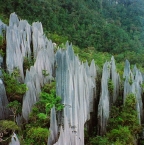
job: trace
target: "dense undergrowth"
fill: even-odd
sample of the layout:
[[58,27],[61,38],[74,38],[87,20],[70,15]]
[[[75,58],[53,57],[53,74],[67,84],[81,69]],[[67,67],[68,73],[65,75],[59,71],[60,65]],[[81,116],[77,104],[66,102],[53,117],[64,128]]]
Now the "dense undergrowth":
[[[119,103],[113,106],[112,105],[109,121],[107,128],[107,132],[105,136],[92,136],[94,137],[89,136],[89,143],[86,144],[88,145],[113,145],[111,144],[118,145],[132,145],[137,144],[137,140],[139,139],[141,131],[141,127],[138,121],[137,113],[136,108],[136,104],[135,95],[133,94],[129,94],[126,99],[124,105],[121,104],[121,106]],[[142,142],[141,143],[142,145]]]

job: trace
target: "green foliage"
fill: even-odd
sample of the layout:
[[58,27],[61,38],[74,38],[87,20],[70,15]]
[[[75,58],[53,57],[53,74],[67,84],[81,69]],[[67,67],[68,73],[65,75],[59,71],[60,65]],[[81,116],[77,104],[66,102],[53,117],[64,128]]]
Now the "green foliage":
[[25,144],[29,145],[33,144],[38,145],[42,144],[40,145],[46,145],[47,143],[48,136],[49,134],[49,130],[45,128],[37,127],[34,127],[30,128],[30,130],[28,130],[25,142]]
[[48,70],[42,70],[42,73],[45,77],[50,75],[49,74],[47,71]]
[[140,140],[139,144],[140,142],[140,145],[144,145],[144,140]]
[[119,126],[118,128],[114,129],[113,129],[109,132],[107,134],[108,139],[112,142],[117,142],[115,141],[119,140],[123,142],[123,144],[127,145],[128,144],[133,143],[134,139],[132,134],[131,133],[131,132],[128,127]]
[[3,38],[0,34],[0,47],[3,43]]
[[16,66],[13,70],[12,74],[10,75],[15,78],[20,77],[20,72],[18,68]]
[[93,145],[110,145],[110,144],[107,137],[103,136],[105,137],[97,136],[95,137],[90,139],[90,144]]
[[67,36],[61,36],[55,33],[54,34],[52,33],[50,34],[48,34],[48,38],[50,39],[58,45],[62,44],[63,42],[65,44],[67,42],[68,38]]
[[19,130],[19,129],[15,122],[6,120],[0,120],[0,132],[10,131],[14,131],[12,132]]
[[[42,87],[42,92],[40,93],[40,97],[38,102],[33,106],[32,111],[29,117],[29,122],[26,126],[25,135],[26,133],[25,143],[28,144],[34,144],[39,145],[41,141],[41,143],[46,144],[48,135],[47,130],[48,132],[47,128],[49,128],[50,124],[50,112],[52,107],[55,106],[56,110],[59,111],[63,109],[63,105],[60,103],[61,99],[60,97],[56,96],[55,86],[55,82],[53,82],[49,84],[45,84],[43,88]],[[42,139],[42,136],[39,135],[41,134],[45,134],[45,137],[44,135]],[[33,135],[30,134],[33,132],[34,135]],[[35,134],[38,133],[37,135]],[[45,133],[46,131],[46,135]],[[31,137],[29,136],[31,135]]]
[[33,126],[39,126],[44,127],[49,126],[50,120],[50,111],[53,106],[55,106],[56,110],[59,111],[63,109],[63,105],[60,103],[61,99],[60,97],[56,96],[55,86],[55,82],[53,82],[49,84],[45,84],[43,88],[42,87],[42,92],[40,94],[40,98],[38,102],[33,106],[32,111],[29,118],[30,126],[28,127]]
[[132,85],[133,82],[131,74],[130,75],[129,81],[128,79],[130,85]]
[[32,127],[37,127],[39,126],[43,128],[49,126],[50,122],[50,114],[46,114],[45,106],[46,105],[39,102],[37,102],[33,107],[31,112],[29,116],[29,124],[26,125],[27,130],[28,130]]
[[0,120],[0,144],[5,145],[9,144],[9,142],[11,138],[13,132],[18,131],[19,131],[19,127],[17,126],[15,122],[6,120]]
[[7,16],[5,15],[7,14],[1,13],[0,14],[0,21],[1,19],[3,23],[8,24],[9,21]]
[[49,1],[45,0],[41,1],[27,1],[29,0],[24,1],[20,0],[16,1],[9,0],[5,0],[5,3],[0,2],[1,9],[0,10],[1,15],[5,14],[8,18],[10,13],[15,12],[22,18],[29,20],[29,22],[37,21],[41,21],[45,29],[45,32],[47,36],[59,45],[66,42],[68,40],[79,46],[80,48],[93,47],[100,51],[109,52],[116,54],[121,53],[127,51],[132,51],[139,52],[144,45],[143,37],[144,33],[143,22],[144,13],[142,9],[144,2],[140,0],[135,4],[137,5],[132,4],[126,5],[119,1],[117,5],[115,1],[92,1],[88,0],[88,1],[83,0],[79,1],[73,1],[55,0]]
[[111,95],[113,93],[114,87],[113,81],[110,79],[108,81],[108,89]]
[[16,100],[12,102],[11,101],[8,105],[8,109],[9,107],[10,109],[13,113],[14,117],[14,121],[15,121],[16,115],[20,114],[21,112],[22,107],[21,109],[21,103],[20,103]]
[[1,48],[0,51],[0,55],[3,57],[5,54]]
[[136,101],[135,96],[134,94],[131,94],[127,95],[124,106],[119,107],[113,106],[111,112],[111,117],[110,117],[108,125],[107,130],[106,136],[102,137],[96,136],[98,137],[91,138],[91,139],[90,143],[94,145],[97,144],[99,145],[104,144],[108,145],[115,144],[121,145],[134,144],[135,139],[137,139],[137,137],[141,131],[141,128],[139,124],[137,115],[136,106]]
[[60,97],[56,96],[56,92],[53,88],[52,91],[51,89],[49,94],[45,92],[42,92],[40,95],[40,99],[39,103],[44,104],[45,105],[46,113],[47,114],[48,114],[53,106],[54,106],[57,108],[55,109],[59,111],[63,109],[63,105],[60,103],[61,99]]
[[6,73],[3,71],[3,77],[5,85],[7,96],[8,94],[8,97],[11,101],[16,99],[16,100],[20,101],[22,100],[22,96],[24,95],[27,90],[27,88],[26,84],[19,83],[16,79],[15,76],[18,75],[17,69],[16,71],[15,69],[12,75],[8,75],[10,74]]
[[112,55],[108,53],[104,52],[104,53],[96,51],[94,47],[89,47],[85,49],[81,49],[78,47],[74,46],[74,50],[78,55],[81,61],[86,62],[86,61],[90,64],[93,58],[97,66],[98,65],[101,69],[103,68],[103,64],[107,61],[109,61]]
[[89,140],[89,136],[90,138],[87,128],[84,128],[84,141],[86,145]]
[[[123,76],[124,64],[126,62],[122,61],[118,63],[117,64],[116,62],[117,71],[119,74],[122,80]],[[116,61],[117,62],[117,58]]]
[[8,106],[11,110],[14,110],[11,112],[15,112],[15,114],[17,114],[21,112],[21,103],[20,103],[16,100],[14,101],[9,103]]
[[29,58],[28,57],[24,57],[23,68],[24,66],[24,70],[25,72],[28,68],[28,71],[33,64],[34,66],[35,59],[33,57]]
[[39,119],[44,120],[48,119],[47,118],[47,114],[41,113],[40,113],[37,115]]
[[0,35],[0,54],[2,57],[6,54],[4,53],[5,47],[5,41],[3,37],[3,36]]
[[143,84],[142,82],[141,87],[144,92],[144,83]]
[[56,82],[50,82],[52,83],[47,83],[43,86],[42,91],[48,93],[48,95],[53,88],[54,90],[56,86]]

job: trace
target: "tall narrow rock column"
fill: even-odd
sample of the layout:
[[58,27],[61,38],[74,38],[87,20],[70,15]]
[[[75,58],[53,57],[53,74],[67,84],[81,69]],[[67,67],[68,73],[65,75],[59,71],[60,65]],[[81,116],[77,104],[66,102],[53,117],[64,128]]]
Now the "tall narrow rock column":
[[[61,97],[62,99],[62,103],[64,106],[64,108],[62,112],[58,114],[58,123],[57,123],[60,130],[60,135],[58,141],[54,144],[57,145],[84,145],[84,125],[90,118],[90,114],[93,110],[93,103],[96,86],[95,84],[96,72],[96,68],[93,60],[90,67],[86,64],[81,63],[78,58],[79,57],[75,56],[72,48],[72,45],[66,45],[67,49],[65,50],[61,50],[63,49],[58,50],[56,54],[56,83],[57,95]],[[54,140],[52,142],[53,136],[52,132],[48,140],[48,145],[52,145]],[[54,112],[52,110],[51,115],[51,116],[55,116]],[[51,122],[51,126],[54,126],[53,122]],[[49,129],[54,130],[52,127]]]

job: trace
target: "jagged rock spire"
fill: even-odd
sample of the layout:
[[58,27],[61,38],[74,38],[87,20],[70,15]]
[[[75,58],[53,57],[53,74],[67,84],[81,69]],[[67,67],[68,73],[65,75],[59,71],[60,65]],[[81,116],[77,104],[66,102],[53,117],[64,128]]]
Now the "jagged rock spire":
[[8,100],[6,94],[5,87],[3,83],[2,79],[0,79],[0,120],[3,119],[7,119],[9,117],[10,113],[10,112],[7,106],[8,104]]
[[[110,62],[106,62],[103,67],[102,77],[101,82],[101,92],[100,99],[98,107],[98,134],[103,135],[106,133],[106,128],[109,117],[110,111],[111,106],[116,102],[117,98],[119,95],[120,78],[118,73],[117,72],[114,58],[113,55]],[[113,86],[113,88],[110,89],[112,89],[111,91],[113,92],[110,92],[109,87],[111,87]],[[110,86],[109,81],[111,81],[112,85]]]
[[139,123],[141,124],[141,120],[143,119],[143,110],[142,95],[142,90],[141,86],[143,82],[143,77],[141,73],[137,68],[138,67],[134,66],[133,73],[130,69],[130,64],[128,60],[126,60],[125,65],[124,72],[123,76],[125,80],[124,83],[124,102],[125,104],[125,100],[128,94],[133,93],[135,95],[136,99],[136,111],[137,109]]
[[[59,49],[56,54],[56,66],[57,64],[56,73],[56,83],[57,95],[61,97],[62,99],[62,103],[64,106],[63,112],[58,114],[58,125],[61,126],[60,129],[60,135],[58,141],[54,144],[57,145],[61,145],[59,144],[68,145],[84,145],[84,125],[90,118],[90,114],[93,110],[93,101],[95,92],[95,88],[96,68],[93,60],[89,68],[87,63],[84,64],[80,62],[77,56],[75,56],[73,51],[72,46],[67,43],[66,46],[67,50],[63,50]],[[55,114],[51,113],[51,117]],[[49,140],[52,138],[52,134],[49,139]],[[50,140],[48,145],[51,145]],[[53,122],[50,123],[53,124]]]
[[16,134],[14,132],[13,135],[11,139],[11,143],[10,141],[9,145],[20,145],[19,139],[18,138]]
[[[52,42],[47,39],[43,33],[43,31],[42,24],[38,22],[33,23],[31,27],[26,20],[19,20],[16,14],[14,13],[10,14],[9,26],[7,26],[6,37],[7,44],[6,53],[6,63],[8,72],[11,74],[14,70],[17,67],[20,72],[20,77],[19,81],[23,82],[27,85],[28,89],[28,90],[24,96],[23,99],[22,114],[25,120],[28,120],[28,116],[31,111],[32,106],[38,101],[39,97],[39,93],[41,92],[41,88],[44,84],[49,82],[53,79],[52,74],[53,76],[54,64],[54,53],[53,46]],[[26,74],[24,77],[24,72],[23,67],[25,58],[29,60],[34,59],[35,61],[34,66],[31,66],[30,70],[26,70]],[[49,75],[47,76],[43,76],[43,71],[44,71]],[[33,46],[30,45],[32,44]]]

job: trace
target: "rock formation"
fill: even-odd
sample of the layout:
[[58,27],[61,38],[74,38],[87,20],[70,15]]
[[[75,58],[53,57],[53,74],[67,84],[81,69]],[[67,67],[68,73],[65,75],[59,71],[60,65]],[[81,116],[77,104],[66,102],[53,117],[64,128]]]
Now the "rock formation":
[[[48,139],[48,145],[84,145],[84,127],[91,118],[91,113],[94,112],[94,99],[97,99],[98,108],[97,106],[98,114],[94,115],[98,122],[97,126],[99,135],[104,135],[106,132],[106,127],[110,114],[111,106],[116,103],[119,96],[120,80],[119,74],[117,72],[114,57],[112,57],[110,62],[106,62],[103,66],[100,93],[96,95],[97,86],[96,82],[97,74],[97,70],[93,59],[89,67],[87,62],[84,63],[80,61],[78,56],[75,55],[72,46],[66,43],[66,49],[58,49],[55,55],[54,52],[54,46],[51,40],[48,40],[44,34],[42,24],[39,22],[34,22],[31,27],[26,20],[19,20],[16,14],[12,13],[10,16],[9,25],[7,26],[0,20],[0,35],[3,35],[2,31],[6,29],[6,65],[7,71],[11,74],[16,69],[18,69],[21,75],[17,78],[19,82],[25,83],[28,89],[27,90],[23,97],[22,106],[22,116],[17,116],[16,119],[17,124],[20,125],[22,120],[28,121],[32,107],[39,99],[39,95],[44,84],[49,83],[55,78],[56,84],[56,94],[61,97],[61,102],[64,106],[63,111],[56,112],[54,106],[51,110],[50,129],[50,135]],[[141,120],[143,119],[142,86],[144,78],[141,72],[135,67],[131,72],[129,60],[126,60],[123,76],[124,83],[123,102],[124,104],[126,98],[129,93],[135,94],[137,103],[136,107],[138,114],[139,123],[141,124]],[[9,110],[7,109],[8,101],[5,90],[5,87],[2,79],[0,79],[0,119],[6,119],[9,115]],[[31,67],[24,71],[24,59],[35,61]],[[10,145],[18,145],[20,144],[15,134],[14,133]],[[3,59],[0,55],[0,63],[2,66]],[[112,87],[111,89],[108,82],[112,83]],[[0,71],[0,77],[2,74]],[[96,98],[97,95],[99,99]]]

